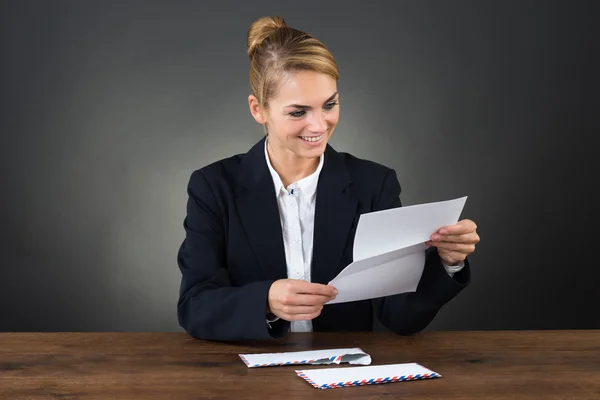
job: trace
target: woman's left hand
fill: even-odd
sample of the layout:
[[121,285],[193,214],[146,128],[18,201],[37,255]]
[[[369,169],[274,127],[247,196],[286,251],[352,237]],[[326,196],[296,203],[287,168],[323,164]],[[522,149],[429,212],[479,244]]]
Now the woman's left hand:
[[460,221],[456,224],[443,227],[431,235],[430,240],[425,243],[427,245],[437,247],[439,256],[445,264],[451,266],[456,265],[465,260],[468,255],[472,254],[475,250],[475,245],[481,240],[476,231],[477,226],[472,220],[465,219]]

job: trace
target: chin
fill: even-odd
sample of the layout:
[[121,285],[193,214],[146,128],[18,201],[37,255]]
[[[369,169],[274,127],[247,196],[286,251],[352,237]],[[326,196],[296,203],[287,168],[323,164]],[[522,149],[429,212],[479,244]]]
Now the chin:
[[310,148],[297,148],[295,152],[296,155],[305,158],[317,158],[321,156],[324,152],[326,147],[326,142],[324,142],[317,146]]

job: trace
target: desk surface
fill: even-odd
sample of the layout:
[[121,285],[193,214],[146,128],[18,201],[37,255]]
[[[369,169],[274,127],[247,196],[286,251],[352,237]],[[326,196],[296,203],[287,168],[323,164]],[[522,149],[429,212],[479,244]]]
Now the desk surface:
[[[0,398],[26,399],[58,398],[63,399],[114,398],[133,399],[144,398],[177,399],[297,399],[316,398],[373,399],[377,398],[428,399],[600,399],[600,331],[508,331],[504,332],[427,332],[407,337],[384,333],[340,333],[293,334],[283,341],[228,344],[196,340],[183,333],[0,333]],[[296,366],[249,368],[239,358],[238,353],[295,351],[359,346],[372,357],[372,365],[417,362],[441,374],[443,378],[323,390],[314,388],[295,374]],[[324,368],[328,366],[303,366],[302,368]]]

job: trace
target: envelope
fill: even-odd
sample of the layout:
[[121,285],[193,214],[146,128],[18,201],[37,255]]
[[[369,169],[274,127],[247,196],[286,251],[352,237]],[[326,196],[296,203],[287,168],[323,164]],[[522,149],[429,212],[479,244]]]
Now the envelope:
[[343,363],[367,365],[371,363],[371,357],[360,348],[342,348],[338,349],[333,349],[293,352],[269,353],[239,354],[239,356],[248,368],[306,364],[318,365],[323,364],[338,364]]
[[441,375],[417,363],[406,363],[402,364],[394,364],[360,367],[334,368],[299,370],[295,371],[299,377],[303,379],[316,388],[321,389],[326,389],[377,384],[381,384],[417,380],[437,378],[441,377]]

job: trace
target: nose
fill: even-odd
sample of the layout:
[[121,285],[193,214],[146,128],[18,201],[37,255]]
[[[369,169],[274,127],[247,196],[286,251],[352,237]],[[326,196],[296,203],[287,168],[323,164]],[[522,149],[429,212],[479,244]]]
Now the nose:
[[326,132],[328,128],[328,124],[326,118],[326,117],[322,111],[319,111],[312,113],[312,117],[309,122],[308,130],[314,133],[319,134]]

